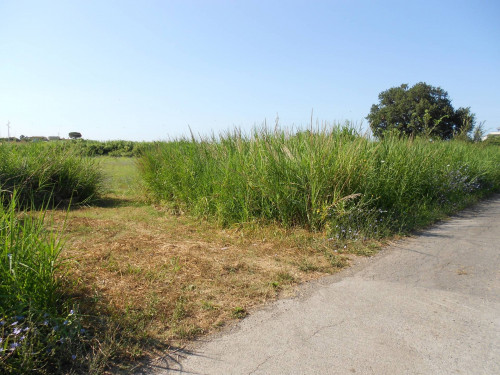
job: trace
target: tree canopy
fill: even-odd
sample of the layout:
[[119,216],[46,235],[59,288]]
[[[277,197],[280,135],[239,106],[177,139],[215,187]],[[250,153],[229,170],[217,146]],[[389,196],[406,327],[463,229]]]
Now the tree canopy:
[[82,137],[81,133],[77,132],[70,132],[69,135],[70,138],[73,139],[78,139]]
[[407,83],[397,87],[393,87],[379,94],[379,104],[372,105],[370,114],[366,117],[375,136],[382,137],[386,131],[395,131],[407,136],[418,135],[424,135],[449,139],[457,135],[466,136],[473,131],[475,123],[475,115],[471,112],[469,107],[454,109],[448,97],[448,93],[439,87],[434,87],[421,81],[410,88]]

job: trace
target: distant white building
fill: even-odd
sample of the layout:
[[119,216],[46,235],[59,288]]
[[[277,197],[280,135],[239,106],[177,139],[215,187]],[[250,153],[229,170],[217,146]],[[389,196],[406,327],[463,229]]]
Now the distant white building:
[[483,141],[487,139],[487,138],[500,136],[500,128],[498,128],[497,131],[491,132],[487,134],[487,135],[482,138]]
[[31,137],[27,137],[27,139],[33,142],[44,142],[48,141],[48,138],[44,136],[33,136]]

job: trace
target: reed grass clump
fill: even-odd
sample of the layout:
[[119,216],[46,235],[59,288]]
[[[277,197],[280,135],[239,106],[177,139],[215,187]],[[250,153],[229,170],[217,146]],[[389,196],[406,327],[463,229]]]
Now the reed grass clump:
[[95,160],[81,156],[71,149],[64,150],[59,147],[41,144],[0,144],[0,190],[2,194],[4,203],[8,200],[14,190],[17,191],[19,203],[22,204],[39,206],[45,203],[57,204],[64,203],[80,204],[89,202],[98,196],[101,191],[103,178]]
[[474,201],[484,195],[500,189],[500,154],[498,150],[458,141],[434,141],[393,137],[387,137],[379,141],[363,136],[350,126],[333,126],[313,130],[290,132],[283,130],[256,129],[249,135],[243,135],[239,130],[203,139],[182,139],[157,144],[143,153],[138,162],[143,179],[153,200],[167,204],[177,212],[186,212],[205,217],[214,217],[223,225],[256,220],[279,222],[287,227],[300,226],[313,230],[326,230],[339,238],[377,237],[397,232],[405,232],[427,224]]
[[71,367],[81,347],[81,337],[83,333],[78,316],[62,293],[56,274],[61,265],[59,258],[62,247],[58,234],[44,228],[45,216],[44,209],[37,215],[19,210],[16,191],[6,205],[0,205],[0,373],[5,374],[38,373],[61,373],[62,369]]

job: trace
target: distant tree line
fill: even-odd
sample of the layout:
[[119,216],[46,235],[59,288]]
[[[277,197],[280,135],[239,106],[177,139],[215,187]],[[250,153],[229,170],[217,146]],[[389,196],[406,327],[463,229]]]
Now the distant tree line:
[[70,148],[83,156],[102,156],[125,157],[139,156],[143,150],[153,144],[149,142],[139,142],[119,140],[100,142],[102,141],[85,140],[79,139],[77,142],[76,140],[60,143],[56,143],[58,147]]

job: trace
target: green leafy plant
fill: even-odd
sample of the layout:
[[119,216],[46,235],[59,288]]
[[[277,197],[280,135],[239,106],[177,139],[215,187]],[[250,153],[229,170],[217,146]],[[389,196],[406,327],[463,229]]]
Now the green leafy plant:
[[62,266],[59,260],[62,244],[57,234],[44,228],[45,212],[38,214],[30,214],[18,210],[16,190],[6,206],[0,204],[0,372],[8,374],[29,373],[50,373],[59,369],[71,367],[81,353],[81,343],[85,335],[85,330],[81,327],[79,315],[76,310],[64,296],[56,276],[56,271]]

